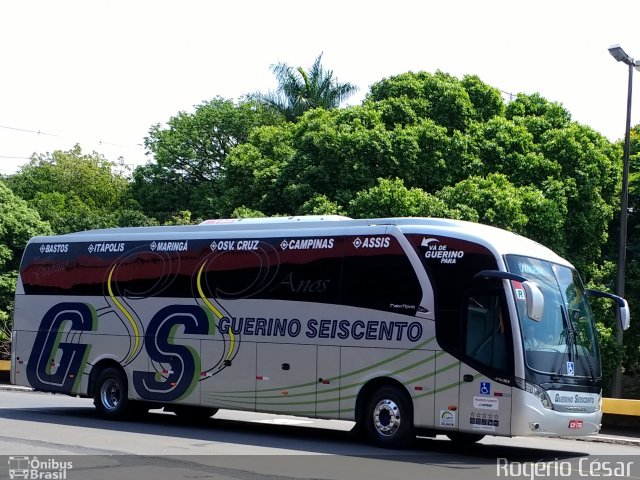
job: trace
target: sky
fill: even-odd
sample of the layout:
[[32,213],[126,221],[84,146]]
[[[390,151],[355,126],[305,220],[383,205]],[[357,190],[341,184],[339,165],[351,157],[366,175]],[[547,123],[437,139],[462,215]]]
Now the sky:
[[[307,68],[321,52],[323,67],[332,70],[339,81],[356,84],[360,90],[347,104],[359,104],[375,81],[409,71],[442,71],[460,78],[467,74],[477,75],[486,83],[508,94],[537,92],[550,101],[562,103],[575,121],[588,125],[613,141],[625,137],[628,67],[612,59],[607,47],[619,43],[631,57],[640,58],[640,3],[636,0],[482,0],[368,0],[323,0],[317,3],[300,0],[148,0],[8,0],[0,2],[0,174],[12,174],[32,156],[80,145],[85,153],[96,152],[134,167],[152,160],[143,147],[151,125],[164,124],[180,111],[193,112],[194,107],[217,96],[237,100],[247,93],[273,91],[277,84],[269,67],[280,62]],[[633,105],[631,125],[640,124],[640,96]],[[632,88],[640,95],[640,72],[636,72]]]

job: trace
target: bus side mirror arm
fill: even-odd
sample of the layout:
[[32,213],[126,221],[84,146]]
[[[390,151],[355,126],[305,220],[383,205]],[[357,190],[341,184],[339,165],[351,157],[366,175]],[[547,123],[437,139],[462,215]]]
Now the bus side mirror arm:
[[474,278],[495,279],[509,280],[521,282],[522,283],[528,281],[525,277],[510,272],[506,272],[497,270],[482,270],[475,275]]
[[620,325],[623,330],[627,330],[630,325],[630,312],[629,308],[628,303],[625,299],[617,295],[597,290],[589,289],[585,290],[585,292],[588,297],[602,298],[606,298],[614,301],[618,306],[620,310]]
[[527,316],[534,321],[539,321],[542,319],[542,315],[544,308],[544,297],[541,291],[537,285],[529,280],[525,277],[513,273],[496,270],[483,270],[476,274],[474,278],[497,279],[515,281],[521,283],[525,292],[526,302]]

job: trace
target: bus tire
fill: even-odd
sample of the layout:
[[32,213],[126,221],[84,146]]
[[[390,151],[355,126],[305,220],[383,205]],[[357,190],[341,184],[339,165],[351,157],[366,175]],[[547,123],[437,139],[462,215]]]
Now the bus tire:
[[377,389],[368,401],[365,414],[363,427],[367,438],[373,444],[387,448],[400,448],[405,446],[416,437],[413,422],[413,412],[411,400],[407,394],[396,386],[386,385]]
[[451,441],[462,444],[470,444],[475,443],[481,440],[486,435],[469,433],[457,432],[452,432],[445,434]]
[[188,422],[196,422],[206,420],[217,413],[218,409],[210,407],[204,407],[185,405],[172,405],[174,406],[164,408],[164,410],[172,412],[181,419]]
[[127,416],[129,404],[128,395],[128,387],[125,374],[117,368],[107,368],[100,372],[97,378],[94,394],[94,404],[99,415],[103,418],[117,420],[123,419]]

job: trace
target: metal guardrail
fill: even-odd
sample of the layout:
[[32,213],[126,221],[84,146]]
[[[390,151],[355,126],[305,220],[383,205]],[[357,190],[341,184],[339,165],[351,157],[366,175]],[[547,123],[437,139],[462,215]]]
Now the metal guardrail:
[[624,415],[635,416],[640,416],[640,400],[623,399],[603,398],[602,405],[602,412],[606,414]]

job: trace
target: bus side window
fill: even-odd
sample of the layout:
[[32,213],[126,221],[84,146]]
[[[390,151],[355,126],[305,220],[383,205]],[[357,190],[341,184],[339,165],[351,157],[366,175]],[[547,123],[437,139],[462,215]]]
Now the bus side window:
[[371,253],[344,257],[342,277],[342,287],[340,291],[340,304],[413,315],[417,310],[422,294],[421,288],[415,272],[404,252],[393,254],[385,254],[383,249],[379,252],[375,251]]
[[504,314],[504,308],[497,294],[482,293],[469,296],[466,306],[465,320],[466,324],[464,354],[479,363],[497,371],[505,371],[511,363],[509,355],[507,328],[508,330],[507,319]]

